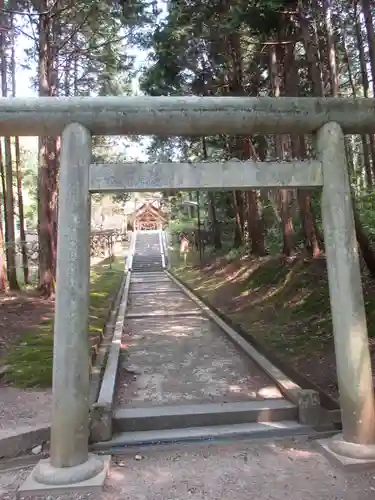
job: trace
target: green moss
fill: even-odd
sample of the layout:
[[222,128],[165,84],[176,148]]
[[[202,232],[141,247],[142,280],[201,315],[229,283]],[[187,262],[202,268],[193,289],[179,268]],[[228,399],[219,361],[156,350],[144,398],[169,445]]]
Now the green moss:
[[[40,324],[37,328],[24,334],[20,343],[10,353],[4,364],[11,365],[6,377],[7,382],[19,387],[27,388],[34,387],[50,387],[52,383],[53,337],[53,318]],[[124,266],[122,260],[118,259],[113,262],[111,266],[105,262],[93,267],[91,274],[90,309],[89,314],[89,337],[95,337],[101,334],[104,328],[112,302],[119,288],[123,275]]]
[[259,289],[264,286],[280,285],[285,279],[288,273],[288,269],[286,265],[280,259],[279,261],[275,260],[267,260],[251,273],[248,280],[246,282],[246,286],[250,289]]

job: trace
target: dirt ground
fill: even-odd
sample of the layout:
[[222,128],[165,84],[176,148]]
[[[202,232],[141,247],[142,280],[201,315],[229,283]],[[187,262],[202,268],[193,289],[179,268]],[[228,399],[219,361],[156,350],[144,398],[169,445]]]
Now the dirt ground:
[[[257,442],[235,441],[230,443],[178,445],[157,450],[151,448],[131,451],[124,456],[114,456],[104,491],[96,494],[70,494],[57,497],[66,500],[234,500],[369,500],[375,497],[375,473],[348,473],[332,465],[317,451],[312,443],[290,440],[282,441],[261,441]],[[31,468],[0,472],[0,500],[16,500],[16,490],[30,472]],[[53,498],[49,496],[40,498]]]

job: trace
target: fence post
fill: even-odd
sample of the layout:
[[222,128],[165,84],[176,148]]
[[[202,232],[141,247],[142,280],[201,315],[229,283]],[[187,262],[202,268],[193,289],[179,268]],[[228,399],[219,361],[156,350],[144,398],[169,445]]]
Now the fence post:
[[322,196],[322,212],[334,338],[338,381],[343,429],[343,434],[332,440],[330,444],[331,450],[341,455],[356,458],[375,458],[375,424],[374,397],[371,364],[359,262],[358,248],[355,229],[343,131],[337,123],[331,122],[323,126],[318,133],[317,142],[318,152],[322,161],[324,181]]

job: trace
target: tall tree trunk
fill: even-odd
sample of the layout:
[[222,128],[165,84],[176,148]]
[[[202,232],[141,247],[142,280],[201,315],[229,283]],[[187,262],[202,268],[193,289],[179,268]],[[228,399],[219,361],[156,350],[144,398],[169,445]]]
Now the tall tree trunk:
[[[40,137],[39,143],[38,210],[39,261],[39,289],[43,295],[49,296],[54,292],[55,282],[57,235],[57,140],[52,137]],[[40,12],[48,12],[39,16],[39,95],[45,97],[54,96],[56,87],[54,65],[54,51],[52,46],[54,17],[50,11],[53,4],[52,0],[40,0]]]
[[[235,203],[237,218],[235,237],[236,245],[238,244],[240,233],[242,241],[249,245],[250,252],[256,255],[264,255],[265,251],[264,234],[261,213],[261,203],[259,197],[259,193],[255,190],[251,190],[245,194],[238,190],[235,195]],[[240,37],[239,33],[232,33],[228,38],[231,60],[231,70],[230,91],[231,95],[240,96],[246,95],[243,86],[243,67]],[[242,160],[247,160],[254,156],[254,161],[256,156],[252,147],[251,138],[237,137],[232,141],[232,148],[231,155]],[[246,202],[245,204],[244,195],[246,196]],[[245,207],[247,208],[245,216]]]
[[266,255],[264,236],[264,226],[260,206],[259,193],[255,190],[248,190],[247,193],[248,215],[248,225],[250,245],[250,250],[251,254],[258,256],[262,256]]
[[319,51],[314,37],[311,36],[310,32],[308,19],[306,17],[304,9],[304,1],[299,0],[298,5],[298,19],[301,32],[302,41],[305,49],[309,72],[313,90],[313,95],[317,97],[322,97],[324,94],[322,76],[321,64],[319,56]]
[[367,35],[369,55],[372,79],[373,94],[375,97],[375,37],[373,21],[372,17],[373,3],[369,0],[361,0],[362,7],[362,11],[364,16]]
[[359,245],[362,256],[364,260],[372,278],[375,278],[375,254],[372,248],[371,243],[362,225],[358,212],[358,210],[355,205],[354,198],[353,201],[353,207],[355,227],[357,240]]
[[[229,83],[228,87],[230,95],[237,96],[243,95],[242,80],[242,59],[240,41],[240,37],[238,32],[233,32],[227,37],[228,57]],[[244,215],[243,211],[244,207],[242,191],[237,190],[233,192],[233,203],[235,215],[234,247],[237,248],[243,244],[244,240]],[[242,156],[242,151],[241,147],[242,143],[242,138],[239,137],[229,138],[228,144],[229,144],[228,152],[230,157],[234,157],[238,158]]]
[[20,232],[20,239],[22,258],[22,263],[24,279],[24,283],[27,284],[29,283],[29,271],[28,258],[25,225],[24,209],[23,198],[22,177],[20,148],[19,137],[15,137],[15,149],[16,171],[17,183],[18,205],[19,220]]
[[7,208],[6,187],[5,173],[3,157],[3,149],[1,139],[0,141],[0,169],[1,181],[2,195],[2,199],[4,211],[5,233],[4,232],[5,237],[4,241],[6,247],[6,243],[8,239],[7,232],[7,222],[6,218]]
[[[310,17],[309,22],[310,28],[309,30],[315,46],[317,50],[316,52],[319,62],[323,91],[330,86],[331,81],[331,77],[329,65],[329,48],[327,45],[327,26],[325,14],[320,4],[319,0],[310,0]],[[305,2],[307,9],[308,3]]]
[[237,192],[233,190],[233,205],[235,217],[235,221],[234,238],[233,246],[234,248],[238,248],[242,245],[243,241],[243,236],[241,222],[240,211],[237,200]]
[[[373,173],[370,158],[370,151],[371,153],[372,163],[374,166],[375,156],[374,141],[372,140],[373,136],[370,136],[370,145],[369,145],[367,135],[362,134],[361,137],[366,183],[368,189],[371,189],[373,185]],[[361,72],[364,92],[365,97],[368,97],[368,78],[363,50],[362,39],[360,28],[360,24],[356,23],[357,41],[359,48]],[[343,28],[342,46],[343,54],[343,58],[347,66],[348,77],[353,97],[357,97],[357,91],[356,84],[353,77],[351,67],[351,63],[349,59],[349,55],[347,50],[345,38],[345,29]],[[370,150],[371,145],[371,151]]]
[[[188,216],[189,218],[193,218],[195,214],[192,205],[189,205],[187,206],[188,210]],[[193,202],[193,194],[190,190],[187,194],[188,194],[188,201]]]
[[333,31],[332,20],[332,0],[323,0],[323,5],[325,17],[325,21],[327,37],[328,62],[330,78],[331,93],[333,97],[337,97],[339,90],[339,84],[337,75],[336,54]]
[[8,288],[8,285],[6,269],[6,261],[5,256],[4,241],[3,224],[2,220],[3,214],[2,216],[2,211],[0,208],[0,292],[6,292]]
[[[300,188],[297,191],[297,198],[304,235],[304,242],[306,250],[313,258],[317,258],[321,253],[321,246],[323,243],[323,237],[319,234],[316,222],[313,213],[311,199],[311,193],[310,189]],[[291,141],[292,152],[295,157],[303,160],[306,159],[306,145],[304,136],[300,136],[298,137],[292,136]]]
[[[355,203],[354,194],[353,197],[353,206],[356,234],[361,253],[364,260],[372,277],[375,278],[375,254],[370,241],[362,225]],[[362,10],[364,15],[368,41],[373,90],[373,94],[375,95],[375,37],[372,16],[372,8],[370,0],[361,0]],[[361,71],[362,75],[362,81],[365,93],[368,91],[368,82],[366,66],[364,56],[362,41],[362,35],[360,22],[357,10],[357,1],[355,2],[356,26],[356,31],[358,46],[360,54]]]
[[[8,287],[6,267],[6,238],[4,238],[3,221],[3,214],[1,209],[0,212],[0,291],[3,292],[7,291]],[[2,186],[2,190],[3,194],[2,198],[4,210],[4,213],[6,213],[6,200],[5,195],[6,191],[5,186],[5,177],[3,161],[2,156],[2,145],[0,140],[0,170]]]
[[[213,241],[215,249],[219,250],[222,248],[221,235],[220,227],[217,220],[216,208],[215,199],[215,194],[209,190],[208,195],[210,207],[211,218],[213,234]],[[207,146],[205,138],[203,136],[202,141],[202,152],[203,160],[207,160],[208,158],[207,150]]]
[[[369,83],[364,45],[360,16],[358,10],[357,0],[353,3],[354,7],[355,28],[360,65],[361,75],[364,97],[369,97]],[[375,146],[374,135],[369,136],[372,165],[372,177],[375,178]],[[366,136],[362,136],[362,141],[365,158],[365,166],[368,171],[369,156],[367,140]],[[369,187],[371,188],[373,184],[372,178],[367,174]],[[348,61],[348,66],[350,69],[349,62],[349,57],[347,57]],[[345,31],[343,37],[345,40]]]
[[[24,210],[23,199],[22,178],[19,136],[14,138],[15,144],[16,174],[17,180],[18,206],[19,217],[20,233],[23,271],[25,284],[29,284],[29,272],[25,229]],[[12,96],[16,98],[16,72],[15,49],[15,41],[13,19],[13,14],[11,18],[12,46],[11,55],[12,83]]]
[[[17,278],[16,253],[15,228],[14,221],[14,208],[13,185],[13,170],[11,150],[11,141],[10,137],[5,137],[4,140],[5,165],[6,177],[5,181],[6,185],[6,190],[5,194],[6,202],[6,211],[5,215],[6,225],[6,245],[7,267],[7,273],[10,290],[19,290]],[[7,97],[8,92],[7,83],[7,71],[8,69],[6,53],[6,34],[9,28],[6,23],[5,14],[1,12],[0,46],[1,72],[1,77],[2,93],[3,97]]]
[[214,247],[218,250],[222,248],[221,235],[220,227],[218,222],[217,219],[216,209],[215,198],[215,194],[209,190],[208,195],[210,206],[211,216],[213,235],[213,239]]
[[[311,256],[316,257],[321,253],[311,203],[311,194],[310,190],[301,188],[297,190],[297,199],[304,236],[304,242],[306,250]],[[298,97],[299,93],[299,78],[296,64],[294,50],[294,44],[286,47],[285,68],[285,81],[286,95],[292,97]],[[306,152],[304,136],[298,136],[292,133],[291,138],[291,148],[292,158],[306,159]]]
[[[292,255],[294,251],[294,229],[291,211],[292,189],[279,189],[278,193],[281,222],[281,228],[283,240],[283,244],[282,253],[288,256]],[[279,73],[279,64],[277,57],[276,44],[270,45],[270,55],[271,91],[275,98],[280,97],[281,93],[281,79]],[[275,138],[275,155],[277,160],[282,161],[284,157],[283,146],[283,140],[282,136],[278,135]]]
[[[265,240],[264,221],[262,211],[262,203],[260,197],[260,192],[257,190],[250,190],[246,192],[247,210],[247,223],[249,235],[249,247],[250,253],[256,256],[262,256],[266,255]],[[258,161],[258,157],[261,161],[264,161],[266,155],[267,143],[262,135],[260,140],[259,151],[258,155],[250,137],[244,139],[244,155],[243,160],[251,159],[254,161]]]

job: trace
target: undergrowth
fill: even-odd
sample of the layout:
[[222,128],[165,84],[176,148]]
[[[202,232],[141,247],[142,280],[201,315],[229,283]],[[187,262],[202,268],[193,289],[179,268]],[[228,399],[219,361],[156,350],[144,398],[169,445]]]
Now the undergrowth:
[[[237,256],[214,259],[200,267],[196,265],[196,256],[190,256],[190,261],[185,267],[174,251],[173,270],[177,276],[195,290],[205,299],[227,315],[258,341],[283,354],[287,353],[290,358],[295,359],[310,353],[319,354],[333,348],[333,341],[328,282],[325,259],[308,261],[299,258],[290,263],[280,257],[269,257],[252,260]],[[375,296],[372,283],[364,281],[364,292],[369,334],[370,338],[375,336]]]

